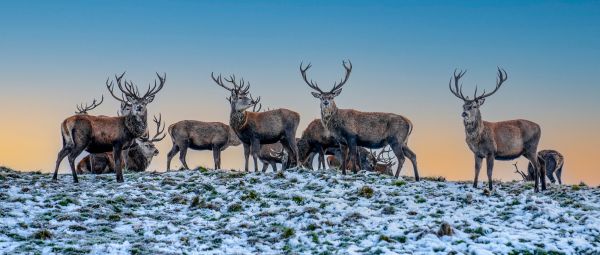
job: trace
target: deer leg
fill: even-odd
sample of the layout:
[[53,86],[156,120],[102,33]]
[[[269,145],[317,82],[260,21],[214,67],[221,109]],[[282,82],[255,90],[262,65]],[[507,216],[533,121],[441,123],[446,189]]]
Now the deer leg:
[[550,182],[554,184],[556,181],[556,179],[554,177],[554,173],[556,172],[556,168],[557,166],[555,161],[551,159],[547,162],[544,162],[543,166],[542,166],[545,170],[546,171],[546,175],[550,181]]
[[490,191],[492,191],[493,187],[493,182],[492,178],[494,163],[495,158],[493,154],[492,156],[491,154],[486,157],[487,170],[488,184],[488,186]]
[[70,153],[71,149],[72,148],[67,147],[63,147],[59,152],[57,156],[57,157],[54,174],[52,180],[57,181],[57,176],[59,167],[62,160]]
[[258,154],[260,150],[260,141],[259,141],[255,139],[255,140],[252,141],[251,146],[251,153],[253,158],[254,164],[254,170],[255,172],[259,172],[258,163]]
[[219,154],[221,154],[221,148],[220,148],[217,146],[213,146],[213,160],[215,163],[215,170],[221,168],[221,160],[219,158]]
[[[404,151],[403,150],[402,145],[396,142],[392,143],[390,143],[390,146],[396,157],[398,161],[398,163],[397,170],[395,174],[395,178],[399,178],[401,170],[403,166],[405,159]],[[417,180],[416,177],[415,180]]]
[[122,155],[122,149],[121,145],[115,145],[117,146],[113,146],[113,155],[115,163],[115,165],[116,181],[121,183],[124,182],[123,174]]
[[250,145],[245,143],[243,144],[244,148],[244,152],[245,164],[245,172],[248,172],[249,159],[250,149]]
[[539,193],[539,188],[540,176],[542,180],[543,178],[543,190],[545,190],[545,174],[541,175],[540,163],[537,159],[537,153],[528,153],[524,155],[530,162],[533,166],[534,191]]
[[346,168],[349,155],[348,154],[348,150],[346,146],[343,146],[340,142],[340,150],[342,158],[342,163],[339,167],[342,171],[343,175],[346,175]]
[[404,145],[403,148],[404,156],[405,156],[410,159],[412,166],[413,164],[413,169],[416,182],[417,181],[421,180],[420,179],[418,171],[416,156],[416,154],[406,145]]
[[188,144],[187,143],[183,143],[180,148],[180,152],[179,156],[180,160],[183,165],[184,168],[188,170],[190,169],[186,161],[186,157],[188,148]]
[[168,152],[167,157],[167,171],[171,170],[170,169],[170,166],[172,158],[179,152],[179,146],[175,144],[174,143],[172,149]]
[[559,185],[562,185],[561,174],[562,174],[562,170],[563,166],[560,166],[560,168],[559,166],[555,172],[556,172],[556,175]]
[[473,188],[477,188],[478,184],[478,179],[481,168],[482,163],[483,159],[484,158],[478,157],[476,154],[475,157],[475,174],[474,179]]
[[[276,162],[272,162],[270,163],[272,168],[273,172],[277,172],[277,164]],[[284,163],[286,162],[282,162],[282,171],[284,167]]]
[[354,139],[349,139],[348,142],[349,159],[348,161],[351,165],[351,169],[354,174],[358,173],[357,172],[356,166],[356,161],[358,157],[357,152],[357,147]]

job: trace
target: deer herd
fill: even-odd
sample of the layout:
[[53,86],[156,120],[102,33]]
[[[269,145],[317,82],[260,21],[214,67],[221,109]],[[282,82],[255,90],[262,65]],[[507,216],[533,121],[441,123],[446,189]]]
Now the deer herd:
[[[212,150],[215,170],[221,168],[221,152],[231,146],[243,145],[245,163],[244,170],[249,171],[249,160],[252,155],[254,170],[258,172],[258,160],[263,163],[263,173],[270,166],[276,172],[278,163],[283,165],[281,170],[296,167],[313,168],[314,156],[318,159],[318,169],[337,168],[345,175],[347,169],[355,173],[360,169],[399,177],[406,157],[411,162],[416,182],[420,180],[415,151],[408,147],[408,140],[413,128],[411,120],[396,113],[370,112],[338,108],[335,101],[348,81],[352,71],[351,61],[342,61],[345,76],[329,90],[323,90],[306,73],[313,66],[300,64],[299,73],[315,98],[319,99],[321,118],[313,120],[302,133],[300,138],[296,138],[300,117],[299,113],[286,109],[261,110],[260,97],[254,98],[250,90],[250,83],[233,75],[225,77],[211,73],[211,77],[215,84],[229,92],[227,99],[230,105],[229,126],[223,123],[185,120],[170,125],[167,130],[173,145],[167,156],[167,170],[171,169],[171,160],[177,153],[184,169],[189,169],[186,159],[188,149],[199,150]],[[147,106],[164,87],[167,75],[156,74],[157,78],[143,94],[134,83],[125,79],[123,73],[106,81],[106,87],[113,98],[122,104],[116,116],[95,116],[87,113],[104,102],[104,97],[87,105],[77,105],[77,113],[61,123],[62,147],[57,156],[53,180],[57,180],[58,169],[62,160],[67,156],[74,182],[78,182],[77,174],[92,173],[116,173],[117,182],[124,182],[123,171],[145,171],[159,152],[154,144],[166,138],[165,126],[160,115],[154,117],[156,132],[151,139],[148,125]],[[486,159],[488,186],[492,189],[492,174],[495,160],[512,160],[523,156],[530,162],[527,173],[517,170],[524,180],[535,182],[534,191],[546,190],[546,176],[554,183],[554,172],[560,184],[564,157],[555,150],[537,151],[542,129],[536,123],[523,119],[494,122],[483,121],[480,109],[486,99],[497,92],[509,77],[505,70],[498,68],[496,84],[492,92],[478,94],[477,86],[472,97],[464,96],[460,80],[467,71],[455,71],[449,82],[450,92],[463,101],[462,115],[467,144],[474,156],[475,170],[473,185],[476,189],[483,159]],[[75,159],[84,151],[90,153],[75,166]]]

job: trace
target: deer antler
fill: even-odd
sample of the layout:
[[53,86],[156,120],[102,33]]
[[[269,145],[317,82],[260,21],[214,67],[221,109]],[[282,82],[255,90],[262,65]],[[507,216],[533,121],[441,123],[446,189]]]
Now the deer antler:
[[253,109],[252,111],[255,112],[260,112],[262,108],[262,104],[254,104]]
[[[162,117],[160,113],[159,116],[159,117],[154,116],[153,121],[156,125],[157,126],[156,130],[156,134],[154,135],[152,139],[149,139],[148,134],[145,139],[146,140],[150,142],[157,142],[163,140],[166,136],[165,132],[164,134],[165,127],[165,123],[162,122]],[[161,125],[162,123],[162,127],[161,129]]]
[[481,95],[477,96],[477,86],[476,88],[473,101],[476,101],[490,96],[497,92],[498,90],[507,79],[508,78],[507,74],[505,70],[498,67],[498,76],[496,79],[496,86],[492,92],[486,94],[485,89]]
[[[462,82],[459,87],[459,82],[460,78],[462,78],[467,71],[458,70],[458,75],[457,73],[457,69],[455,69],[453,74],[453,78],[451,76],[449,83],[449,88],[452,94],[453,94],[460,99],[464,101],[469,101],[468,97],[465,97],[462,92]],[[452,84],[452,79],[454,78],[454,89],[453,91]]]
[[87,114],[88,111],[92,110],[98,106],[102,103],[103,103],[103,95],[102,95],[101,99],[98,103],[94,98],[91,105],[87,105],[86,103],[85,107],[82,102],[81,104],[76,106],[77,110],[76,114]]
[[527,180],[527,176],[524,172],[519,170],[516,162],[515,164],[514,162],[513,166],[514,166],[516,170],[515,169],[515,173],[518,173],[523,179],[524,180],[526,181]]
[[[464,96],[462,92],[462,82],[459,86],[459,81],[466,72],[467,71],[461,71],[457,74],[457,70],[454,71],[453,78],[450,78],[449,87],[450,91],[457,97],[461,99],[466,102],[471,102],[486,98],[492,95],[498,91],[498,90],[507,79],[507,74],[505,70],[498,67],[498,76],[496,82],[496,86],[492,92],[486,94],[485,89],[481,95],[477,96],[478,87],[476,86],[474,94],[472,100],[468,96]],[[454,77],[454,90],[452,87],[452,80]]]
[[[352,65],[350,61],[351,60],[343,60],[342,63],[344,68],[346,72],[345,77],[341,79],[339,83],[338,82],[334,83],[334,84],[333,88],[327,93],[334,93],[340,90],[345,84],[348,80],[351,72],[352,70]],[[317,84],[317,83],[312,80],[309,81],[307,77],[306,72],[312,65],[309,63],[304,69],[303,67],[303,63],[301,63],[300,66],[300,71],[303,78],[306,84],[311,88],[317,91],[322,94],[324,93]]]
[[126,103],[127,103],[126,96],[126,94],[124,98],[124,94],[122,89],[121,81],[126,72],[123,72],[120,76],[115,75],[115,79],[118,85],[119,89],[121,89],[122,93],[121,97],[115,95],[114,91],[114,85],[110,78],[107,78],[106,84],[107,88],[112,96],[112,97],[121,102]]

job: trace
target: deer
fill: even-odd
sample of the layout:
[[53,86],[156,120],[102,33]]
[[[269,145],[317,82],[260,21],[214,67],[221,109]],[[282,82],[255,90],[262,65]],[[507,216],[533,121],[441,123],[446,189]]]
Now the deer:
[[[321,116],[322,124],[332,135],[337,140],[341,147],[343,143],[348,147],[349,153],[348,161],[355,161],[351,166],[354,173],[357,173],[357,166],[358,146],[373,149],[378,149],[389,145],[392,149],[398,161],[398,165],[395,177],[398,178],[406,156],[412,162],[416,182],[419,178],[416,155],[407,145],[409,135],[412,133],[413,126],[409,119],[405,117],[394,113],[372,112],[363,112],[351,109],[339,109],[333,99],[341,94],[343,86],[347,83],[352,70],[352,65],[350,61],[341,61],[345,71],[345,75],[340,81],[335,83],[331,90],[323,92],[316,82],[308,80],[306,72],[312,65],[309,63],[304,69],[302,62],[300,65],[300,72],[303,79],[308,86],[314,90],[311,94],[316,98],[320,100]],[[347,164],[343,162],[342,173],[346,175],[346,168]],[[346,156],[342,159],[346,162]]]
[[149,86],[147,91],[142,95],[133,82],[123,81],[124,73],[119,76],[115,75],[117,86],[122,94],[121,97],[117,96],[114,91],[114,85],[110,78],[106,80],[106,86],[113,98],[121,102],[131,106],[131,110],[127,115],[117,117],[97,116],[77,114],[67,118],[61,123],[62,147],[57,156],[53,180],[57,181],[58,169],[62,160],[68,156],[69,165],[70,165],[74,183],[78,183],[78,179],[74,162],[77,156],[85,150],[89,153],[100,153],[112,151],[115,156],[114,160],[116,167],[115,171],[117,182],[124,182],[121,165],[122,159],[121,153],[124,147],[130,146],[136,138],[140,138],[146,133],[147,125],[147,105],[153,101],[156,95],[164,86],[166,79],[166,73],[162,77],[157,73],[159,84],[155,79],[154,86]]
[[167,153],[167,170],[170,170],[171,159],[179,152],[179,158],[185,169],[189,169],[186,161],[186,157],[188,148],[194,150],[213,150],[214,169],[221,169],[221,152],[231,146],[239,146],[241,142],[237,135],[230,126],[220,122],[207,122],[192,120],[183,120],[169,126],[168,131],[173,143],[172,149]]
[[[325,155],[327,155],[326,160],[330,168],[341,169],[342,164],[344,156],[342,152],[343,151],[347,152],[345,146],[342,150],[338,147],[330,147],[325,150]],[[360,162],[360,166],[357,165],[358,168],[363,168],[367,171],[372,171],[371,165],[370,152],[366,149],[362,147],[358,147],[358,162]],[[354,163],[352,162],[346,161],[346,168],[349,169],[353,167],[349,164]]]
[[[155,143],[163,140],[167,136],[164,133],[165,126],[160,115],[157,119],[155,115],[153,120],[157,127],[156,130],[156,134],[151,138],[147,134],[139,138],[135,139],[133,144],[128,148],[124,148],[122,153],[124,157],[121,164],[121,168],[129,171],[138,172],[142,172],[146,170],[151,163],[152,159],[159,154],[159,150],[156,148]],[[114,157],[112,152],[107,152],[103,153],[86,155],[77,165],[77,173],[82,174],[86,173],[101,174],[111,173],[115,172],[115,166]]]
[[312,170],[312,159],[311,155],[318,155],[318,169],[326,169],[325,160],[325,149],[338,146],[336,139],[329,134],[322,124],[320,119],[316,119],[311,122],[303,132],[301,137],[298,142],[299,156],[301,164],[307,166]]
[[249,162],[249,155],[252,154],[255,172],[258,172],[258,155],[260,150],[261,144],[269,144],[280,142],[291,158],[290,161],[295,162],[297,168],[299,163],[298,156],[298,150],[295,136],[300,120],[300,115],[296,112],[286,109],[278,109],[260,112],[245,111],[259,103],[260,97],[253,99],[249,91],[250,87],[250,83],[246,83],[243,78],[237,82],[234,75],[223,79],[234,87],[225,85],[221,76],[216,77],[211,72],[211,77],[216,84],[230,92],[230,95],[227,99],[230,105],[230,120],[229,124],[243,144],[244,148],[245,170],[247,173]]
[[[562,184],[561,176],[564,163],[564,159],[563,155],[559,152],[555,150],[542,150],[538,152],[538,160],[543,167],[544,165],[546,176],[550,181],[553,185],[557,180],[560,185]],[[528,168],[527,173],[519,170],[516,163],[514,163],[515,173],[517,173],[521,176],[524,181],[534,181],[533,176],[534,168],[532,164],[528,162]],[[553,176],[556,175],[556,178]]]
[[[475,161],[475,173],[473,187],[477,188],[479,174],[483,159],[486,158],[487,169],[488,185],[490,192],[493,188],[492,177],[495,160],[512,160],[522,156],[528,159],[535,168],[533,175],[535,182],[534,191],[539,193],[539,182],[540,176],[544,176],[544,170],[537,158],[537,149],[541,134],[541,129],[539,125],[531,121],[522,119],[494,122],[483,121],[480,108],[484,103],[486,98],[496,93],[508,78],[506,71],[498,67],[495,89],[488,93],[484,90],[481,94],[477,95],[477,86],[472,99],[462,93],[462,84],[459,84],[460,79],[465,75],[466,71],[454,71],[453,75],[450,79],[449,86],[450,92],[455,96],[463,101],[463,111],[461,115],[463,119],[466,137],[466,143],[474,155]],[[541,178],[541,182],[542,190],[546,190],[546,185],[545,178]]]
[[259,159],[263,164],[262,172],[266,172],[267,169],[270,165],[274,173],[278,170],[276,164],[278,163],[282,164],[283,169],[287,163],[288,159],[288,155],[282,144],[280,142],[276,142],[278,143],[266,144],[261,145],[260,150],[258,155]]
[[396,164],[395,163],[390,155],[391,149],[386,150],[384,147],[379,153],[375,153],[372,149],[371,151],[370,149],[368,158],[369,160],[369,164],[371,171],[392,176],[393,176],[393,171],[392,167]]

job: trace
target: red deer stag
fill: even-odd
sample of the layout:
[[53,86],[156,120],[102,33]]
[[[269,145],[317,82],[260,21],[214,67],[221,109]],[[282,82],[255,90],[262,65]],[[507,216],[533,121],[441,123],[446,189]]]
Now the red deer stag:
[[314,119],[303,132],[298,144],[299,154],[300,160],[302,165],[306,166],[310,169],[312,169],[313,157],[310,155],[318,155],[318,169],[326,169],[325,160],[325,149],[332,147],[337,147],[338,143],[329,133],[324,127],[320,119]]
[[[306,71],[312,66],[309,63],[304,69],[301,63],[300,70],[302,77],[308,86],[318,92],[312,92],[312,95],[320,100],[321,116],[322,123],[331,134],[342,144],[347,144],[349,151],[348,161],[356,163],[351,164],[353,172],[356,173],[358,146],[374,149],[382,148],[389,144],[398,159],[398,166],[395,176],[398,177],[406,156],[413,165],[415,180],[419,181],[419,177],[416,158],[416,154],[407,146],[408,137],[412,130],[412,123],[406,118],[400,115],[391,113],[373,112],[363,112],[350,109],[338,109],[333,99],[340,94],[350,75],[352,68],[350,61],[343,61],[343,66],[346,71],[345,77],[338,83],[334,83],[333,88],[329,91],[322,91],[317,84],[307,78]],[[347,164],[343,163],[342,171],[345,175]]]
[[[487,166],[488,186],[491,191],[493,187],[492,182],[492,175],[494,164],[494,160],[512,160],[522,156],[526,157],[535,167],[533,175],[535,182],[535,191],[539,192],[539,180],[538,176],[544,176],[543,169],[537,159],[537,148],[541,134],[541,130],[539,125],[533,122],[521,119],[497,122],[488,122],[482,120],[480,109],[486,98],[497,92],[498,90],[507,79],[507,73],[502,69],[498,68],[498,75],[495,88],[489,93],[484,92],[478,96],[476,88],[472,99],[462,94],[462,84],[459,86],[459,81],[467,71],[455,71],[453,75],[450,79],[449,86],[450,92],[464,102],[462,115],[466,136],[466,143],[474,154],[475,162],[475,174],[473,187],[477,188],[479,174],[483,159],[486,159]],[[546,185],[545,178],[541,178],[542,186],[542,190],[546,190]],[[451,83],[454,81],[454,89]]]
[[212,150],[213,154],[214,164],[215,169],[221,169],[221,152],[230,146],[239,146],[241,143],[234,131],[227,125],[219,122],[206,122],[191,120],[184,120],[169,126],[168,131],[172,139],[173,145],[167,156],[167,170],[170,170],[171,159],[179,152],[179,158],[185,169],[189,169],[186,161],[186,157],[188,148],[195,150]]
[[285,149],[297,165],[298,163],[298,151],[295,136],[300,118],[299,114],[293,111],[285,109],[279,109],[261,112],[250,112],[245,110],[255,105],[260,101],[260,97],[254,100],[249,92],[250,84],[246,84],[243,79],[238,83],[233,75],[228,78],[223,79],[233,85],[233,87],[226,86],[223,82],[221,76],[216,77],[211,72],[211,77],[215,83],[230,92],[231,96],[227,98],[230,104],[231,109],[230,116],[230,126],[235,132],[244,145],[245,171],[248,171],[249,157],[251,152],[254,162],[255,171],[258,171],[258,155],[261,144],[268,144],[281,142]]
[[[137,172],[141,172],[146,170],[150,164],[153,158],[159,154],[159,152],[154,143],[161,141],[165,138],[164,129],[165,127],[159,114],[159,118],[154,117],[154,122],[157,126],[156,133],[151,140],[148,135],[145,135],[140,138],[135,139],[135,142],[129,148],[122,150],[123,157],[121,168],[130,171]],[[107,153],[91,154],[83,158],[77,165],[77,173],[80,174],[89,173],[98,174],[111,173],[115,172],[115,167],[114,158],[112,152],[105,152]]]
[[153,101],[156,94],[163,88],[166,78],[166,74],[162,77],[157,73],[160,83],[155,82],[153,87],[149,87],[145,94],[141,95],[135,85],[131,82],[125,81],[125,85],[121,84],[124,73],[119,76],[115,76],[118,87],[122,94],[122,97],[117,96],[113,91],[114,85],[112,81],[107,80],[106,84],[107,88],[113,97],[121,102],[131,105],[131,110],[127,115],[118,117],[94,116],[81,114],[72,116],[64,120],[61,125],[61,130],[63,146],[58,154],[54,173],[53,180],[57,180],[58,169],[61,161],[67,156],[72,172],[74,183],[78,182],[75,164],[75,158],[84,150],[90,153],[99,153],[113,151],[113,155],[115,155],[116,175],[117,182],[124,182],[121,164],[122,160],[121,155],[123,148],[131,145],[135,139],[141,137],[146,133],[147,125],[146,119],[147,113],[146,106]]
[[368,157],[369,161],[369,168],[373,171],[382,174],[393,176],[393,172],[392,168],[395,164],[392,157],[390,155],[391,149],[387,150],[384,148],[378,153],[376,153],[371,149]]

